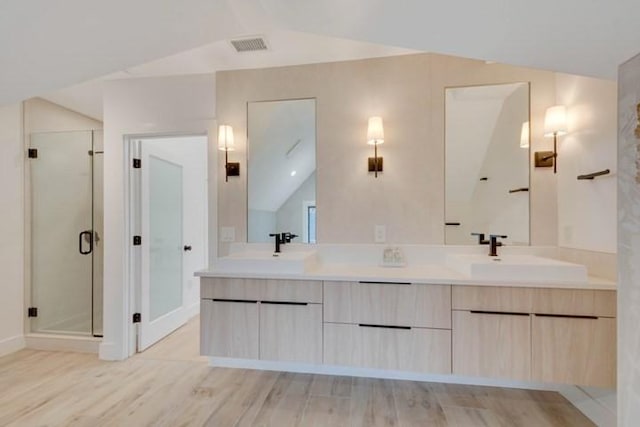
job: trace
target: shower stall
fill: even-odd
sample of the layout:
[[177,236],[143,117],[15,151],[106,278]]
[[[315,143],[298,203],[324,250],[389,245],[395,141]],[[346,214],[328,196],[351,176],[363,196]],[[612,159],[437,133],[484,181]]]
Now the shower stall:
[[30,233],[30,255],[31,303],[28,311],[31,322],[30,329],[33,333],[59,334],[94,337],[102,337],[103,276],[103,131],[88,130],[84,131],[31,133],[28,153],[30,190],[29,201],[31,222]]

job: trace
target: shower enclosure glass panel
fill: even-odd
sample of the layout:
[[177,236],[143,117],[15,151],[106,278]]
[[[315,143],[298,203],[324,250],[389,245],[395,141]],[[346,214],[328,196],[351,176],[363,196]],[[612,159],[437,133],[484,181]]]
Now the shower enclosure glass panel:
[[[31,187],[31,258],[32,306],[37,308],[37,315],[32,321],[31,328],[33,332],[59,333],[82,335],[100,335],[102,330],[102,230],[95,226],[101,226],[102,211],[95,210],[94,200],[98,199],[100,208],[102,183],[102,174],[97,175],[102,169],[102,150],[94,151],[94,140],[101,140],[101,132],[88,131],[31,134],[31,149],[37,149],[37,157],[30,159]],[[99,217],[101,221],[95,221],[94,217]]]

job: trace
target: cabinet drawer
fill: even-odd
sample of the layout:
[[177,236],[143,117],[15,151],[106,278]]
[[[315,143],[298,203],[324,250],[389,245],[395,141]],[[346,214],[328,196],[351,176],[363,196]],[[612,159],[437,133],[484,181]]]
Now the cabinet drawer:
[[324,322],[347,323],[356,323],[409,326],[439,328],[446,329],[451,329],[451,287],[443,285],[425,285],[347,282],[324,282]]
[[531,315],[519,315],[476,313],[468,311],[453,311],[453,373],[459,375],[505,378],[521,380],[526,380],[530,379],[531,359]]
[[612,318],[594,318],[596,319],[544,316],[534,316],[532,323],[532,380],[539,381],[573,384],[599,387],[614,388],[616,383],[616,320]]
[[201,354],[209,356],[253,359],[257,359],[259,355],[259,346],[258,333],[259,329],[258,304],[243,302],[221,302],[209,300],[201,300]]
[[534,296],[533,312],[544,314],[557,314],[608,317],[616,317],[616,291],[594,290],[550,289],[535,289]]
[[339,365],[379,369],[385,369],[440,374],[451,374],[451,331],[419,328],[399,329],[342,324],[324,323],[324,364]]
[[260,359],[265,360],[297,362],[318,364],[322,363],[322,306],[318,304],[306,304],[302,305],[288,304],[276,304],[260,303]]
[[297,302],[322,303],[322,282],[318,281],[288,280],[260,279],[238,278],[201,278],[201,298],[206,299],[218,299],[268,301],[284,301]]
[[533,297],[533,289],[529,288],[505,287],[471,286],[454,286],[452,294],[452,305],[454,310],[474,310],[517,313],[531,313]]

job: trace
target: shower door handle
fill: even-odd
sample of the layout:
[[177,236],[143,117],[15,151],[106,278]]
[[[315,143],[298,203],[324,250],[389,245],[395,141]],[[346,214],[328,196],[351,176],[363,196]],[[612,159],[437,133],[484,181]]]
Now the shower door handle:
[[[91,230],[86,230],[81,232],[80,231],[78,244],[79,246],[79,250],[80,254],[85,255],[87,255],[91,253],[93,249],[93,234]],[[89,248],[87,251],[83,251],[83,240],[86,240],[89,244]]]

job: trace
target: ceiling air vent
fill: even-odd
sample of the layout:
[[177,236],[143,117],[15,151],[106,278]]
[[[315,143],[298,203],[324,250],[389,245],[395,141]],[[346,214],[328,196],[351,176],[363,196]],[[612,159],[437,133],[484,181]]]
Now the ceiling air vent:
[[236,51],[240,53],[244,52],[263,51],[268,49],[266,42],[263,37],[250,37],[252,38],[234,39],[230,41],[230,42],[236,50]]

